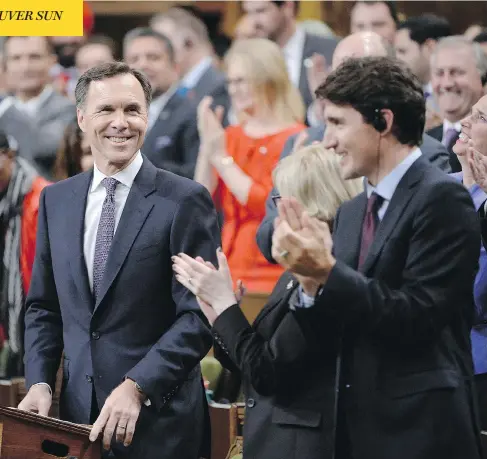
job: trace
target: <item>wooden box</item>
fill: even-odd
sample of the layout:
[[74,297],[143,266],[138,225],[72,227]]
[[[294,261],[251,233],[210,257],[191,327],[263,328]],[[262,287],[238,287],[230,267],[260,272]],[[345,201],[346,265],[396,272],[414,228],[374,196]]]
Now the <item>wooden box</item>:
[[101,440],[91,443],[88,436],[92,427],[72,423],[48,417],[41,416],[37,414],[18,410],[14,408],[0,407],[0,459],[54,459],[58,458],[69,459],[101,459]]

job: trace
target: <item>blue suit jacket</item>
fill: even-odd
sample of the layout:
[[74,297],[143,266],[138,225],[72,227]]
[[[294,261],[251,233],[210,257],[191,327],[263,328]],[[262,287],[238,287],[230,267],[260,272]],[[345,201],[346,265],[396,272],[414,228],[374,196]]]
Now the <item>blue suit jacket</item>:
[[173,278],[171,256],[182,252],[216,262],[215,251],[220,244],[216,213],[209,193],[197,183],[156,168],[144,157],[143,164],[131,188],[111,248],[99,297],[94,304],[89,286],[83,251],[84,218],[87,195],[93,172],[87,172],[53,185],[44,190],[40,204],[36,254],[25,319],[25,344],[26,386],[45,381],[54,389],[56,373],[63,348],[65,355],[63,388],[60,403],[61,418],[86,425],[89,421],[93,384],[100,409],[111,391],[127,377],[138,382],[151,401],[151,407],[143,406],[138,420],[133,443],[129,448],[111,444],[120,453],[116,457],[146,459],[182,458],[195,459],[199,456],[207,420],[199,361],[206,355],[212,344],[211,334],[194,296]]
[[[475,373],[480,374],[487,373],[487,252],[482,244],[479,259],[479,268],[475,279],[474,288],[474,297],[476,309],[476,315],[474,324],[471,332],[472,350]],[[469,191],[477,211],[487,199],[487,194],[476,184],[469,189]],[[451,174],[453,177],[461,182],[463,178],[462,172]]]

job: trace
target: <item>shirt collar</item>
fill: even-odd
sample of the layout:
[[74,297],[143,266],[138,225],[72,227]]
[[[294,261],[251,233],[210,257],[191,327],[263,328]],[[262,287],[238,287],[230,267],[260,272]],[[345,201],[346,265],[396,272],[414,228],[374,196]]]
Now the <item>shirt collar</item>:
[[208,56],[202,60],[196,65],[186,73],[181,82],[181,85],[189,89],[194,88],[198,83],[202,76],[212,64],[212,58]]
[[452,128],[459,132],[461,131],[462,127],[460,122],[453,123],[445,119],[443,122],[443,133],[445,134],[448,130]]
[[403,177],[416,160],[422,155],[420,148],[416,148],[400,163],[386,176],[380,181],[376,187],[367,182],[367,195],[370,199],[371,194],[374,192],[380,196],[386,201],[390,201],[399,183]]
[[306,39],[304,30],[301,27],[297,26],[295,32],[289,39],[282,49],[283,52],[286,58],[296,55],[301,52],[304,47],[305,37]]
[[[126,167],[112,176],[122,184],[130,189],[143,163],[143,158],[139,150],[131,163]],[[92,183],[90,192],[93,193],[100,186],[103,179],[108,177],[100,171],[95,164],[94,169]]]
[[168,90],[151,101],[149,108],[149,113],[159,114],[163,110],[167,103],[177,90],[178,85],[175,84],[168,89]]

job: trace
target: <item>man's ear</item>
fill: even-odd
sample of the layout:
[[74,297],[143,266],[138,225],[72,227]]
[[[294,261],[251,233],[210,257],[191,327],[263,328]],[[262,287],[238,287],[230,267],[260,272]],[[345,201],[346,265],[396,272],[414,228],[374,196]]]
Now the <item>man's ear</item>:
[[77,114],[77,118],[78,124],[82,132],[85,132],[85,121],[84,110],[79,108],[76,109]]

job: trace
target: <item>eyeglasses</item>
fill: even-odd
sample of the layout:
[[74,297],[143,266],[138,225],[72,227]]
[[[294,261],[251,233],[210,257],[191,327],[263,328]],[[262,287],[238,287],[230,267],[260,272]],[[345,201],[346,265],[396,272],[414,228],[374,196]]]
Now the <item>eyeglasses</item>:
[[273,201],[275,206],[277,207],[279,200],[280,202],[281,196],[282,195],[274,195],[270,197]]

